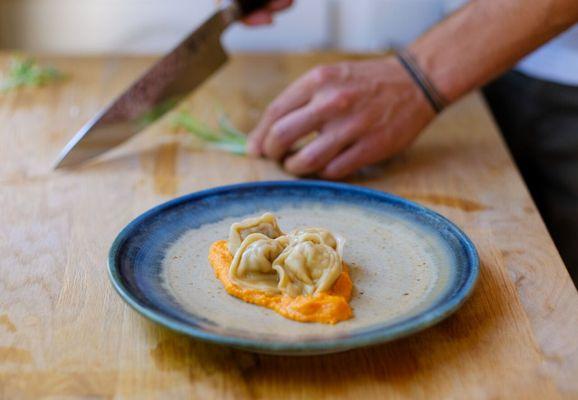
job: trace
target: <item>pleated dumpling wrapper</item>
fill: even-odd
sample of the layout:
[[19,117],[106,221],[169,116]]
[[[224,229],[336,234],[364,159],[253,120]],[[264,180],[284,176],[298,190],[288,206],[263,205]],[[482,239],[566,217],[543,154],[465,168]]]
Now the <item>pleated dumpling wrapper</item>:
[[279,279],[277,272],[272,266],[273,262],[285,248],[286,244],[284,237],[273,239],[261,233],[252,233],[245,238],[236,252],[229,268],[229,279],[235,284],[243,288],[260,290],[271,293],[279,293],[278,285]]
[[343,263],[342,259],[344,240],[336,237],[327,230],[319,228],[308,228],[292,232],[289,236],[289,244],[274,261],[272,267],[279,275],[278,288],[284,293],[293,297],[300,295],[309,295],[326,292],[330,289],[343,271]]
[[261,217],[249,218],[237,223],[232,224],[229,232],[228,247],[229,251],[234,255],[244,239],[252,233],[261,233],[273,239],[283,235],[283,234],[278,225],[276,217],[271,213],[265,213]]

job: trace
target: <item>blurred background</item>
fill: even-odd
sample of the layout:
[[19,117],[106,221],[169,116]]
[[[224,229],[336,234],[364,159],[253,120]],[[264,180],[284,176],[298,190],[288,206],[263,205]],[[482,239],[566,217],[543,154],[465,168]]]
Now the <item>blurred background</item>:
[[[0,48],[47,53],[82,54],[157,54],[167,51],[214,9],[216,0],[0,0]],[[232,51],[298,51],[339,49],[355,52],[377,51],[386,49],[393,44],[405,44],[411,41],[463,1],[458,0],[296,0],[294,7],[280,15],[273,26],[254,29],[238,26],[227,31],[225,45]]]

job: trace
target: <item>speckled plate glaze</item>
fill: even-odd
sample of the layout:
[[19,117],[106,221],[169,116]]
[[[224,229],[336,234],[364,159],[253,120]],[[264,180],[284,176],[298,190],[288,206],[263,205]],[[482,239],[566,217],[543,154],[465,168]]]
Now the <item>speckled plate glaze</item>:
[[[350,185],[315,181],[283,181],[250,183],[221,187],[190,194],[155,207],[134,220],[116,238],[109,252],[109,275],[115,289],[128,304],[144,316],[166,327],[198,339],[257,352],[291,355],[331,353],[386,342],[427,328],[447,317],[461,306],[473,289],[479,272],[479,261],[474,245],[458,227],[440,215],[417,204],[393,195]],[[226,238],[227,234],[218,224],[269,211],[279,214],[281,227],[284,228],[284,213],[317,210],[322,215],[335,215],[330,229],[345,230],[352,225],[339,216],[354,215],[356,233],[370,228],[372,237],[387,245],[389,230],[404,229],[404,235],[390,235],[392,246],[388,251],[416,248],[416,267],[409,268],[402,263],[407,258],[371,260],[358,252],[345,250],[345,261],[352,264],[351,270],[355,288],[351,303],[355,318],[333,325],[295,322],[284,318],[267,309],[246,303],[228,295],[214,276],[207,260],[205,246],[189,246],[188,237]],[[428,259],[435,260],[435,269],[428,265]],[[337,232],[347,237],[348,232]],[[353,249],[356,238],[351,238]],[[426,283],[418,282],[425,276]]]

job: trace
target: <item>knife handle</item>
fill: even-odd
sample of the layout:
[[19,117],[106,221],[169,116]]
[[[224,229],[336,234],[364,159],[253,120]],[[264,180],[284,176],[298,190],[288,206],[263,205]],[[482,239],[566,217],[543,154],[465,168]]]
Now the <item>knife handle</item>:
[[270,1],[271,0],[236,0],[237,3],[240,9],[243,16],[246,16],[257,10],[265,7]]

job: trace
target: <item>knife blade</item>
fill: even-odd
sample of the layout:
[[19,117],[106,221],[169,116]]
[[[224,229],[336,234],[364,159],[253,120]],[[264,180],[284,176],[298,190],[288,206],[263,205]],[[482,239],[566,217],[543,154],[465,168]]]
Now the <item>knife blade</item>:
[[59,154],[55,168],[66,167],[81,163],[97,156],[123,142],[151,124],[171,109],[190,92],[196,88],[224,64],[228,57],[221,44],[220,37],[227,27],[241,17],[265,5],[267,1],[244,0],[226,3],[189,35],[170,52],[147,71],[122,94],[81,128]]

